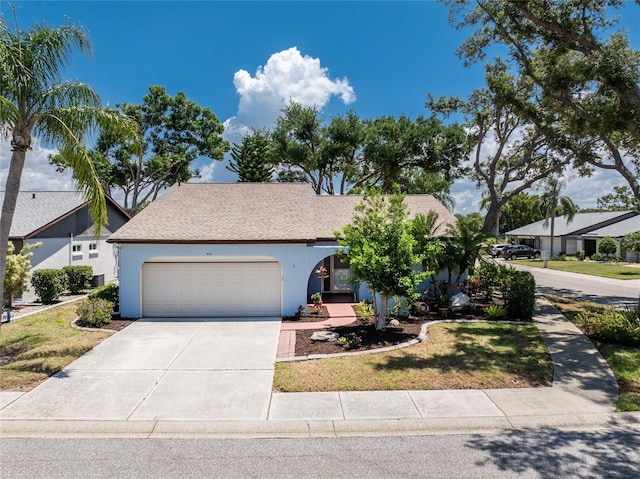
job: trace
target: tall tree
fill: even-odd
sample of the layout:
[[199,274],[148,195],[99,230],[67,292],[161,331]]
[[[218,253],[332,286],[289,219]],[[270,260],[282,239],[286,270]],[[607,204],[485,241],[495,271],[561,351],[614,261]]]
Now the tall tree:
[[615,186],[612,192],[597,199],[597,203],[598,207],[606,210],[615,211],[633,210],[640,211],[640,198],[636,198],[629,187],[625,186]]
[[[163,86],[151,85],[141,105],[124,103],[117,105],[121,112],[133,119],[139,125],[142,141],[134,141],[108,131],[101,135],[92,153],[95,160],[99,165],[103,183],[112,189],[124,192],[124,208],[134,213],[145,202],[154,200],[163,189],[180,181],[186,182],[199,172],[192,169],[192,163],[198,156],[220,161],[230,145],[221,137],[224,127],[210,109],[200,106],[180,91],[172,98]],[[52,158],[61,170],[69,166],[66,158],[62,155]]]
[[70,63],[75,51],[90,55],[92,50],[88,35],[81,27],[69,25],[51,28],[37,24],[21,31],[17,25],[13,28],[0,17],[0,129],[10,135],[12,152],[2,208],[0,232],[0,288],[4,286],[8,241],[26,157],[35,135],[47,143],[57,147],[72,169],[78,186],[87,202],[98,234],[101,227],[107,224],[107,211],[103,188],[86,148],[84,142],[101,128],[107,128],[119,134],[135,135],[135,125],[122,115],[103,109],[98,94],[88,85],[77,82],[67,82],[62,80],[62,71]]
[[253,130],[242,138],[241,143],[233,145],[231,151],[231,160],[226,169],[238,174],[238,182],[271,182],[275,169],[270,156],[270,141],[267,133],[259,130]]
[[541,211],[545,218],[545,226],[550,225],[550,236],[551,240],[550,249],[550,256],[554,257],[554,245],[555,219],[558,212],[558,208],[561,207],[563,214],[566,218],[567,224],[571,223],[578,210],[578,208],[569,197],[560,195],[563,185],[556,177],[550,177],[546,182],[544,191],[540,199]]
[[[472,178],[487,189],[483,202],[487,210],[482,229],[485,233],[493,232],[494,236],[499,236],[500,217],[502,208],[510,199],[532,187],[536,182],[562,170],[572,160],[572,151],[549,139],[543,129],[520,115],[518,110],[534,101],[534,90],[532,82],[526,78],[509,73],[505,63],[499,60],[492,64],[488,64],[486,71],[487,88],[474,91],[466,100],[453,97],[434,99],[430,96],[426,106],[434,112],[441,114],[462,113],[474,145]],[[516,101],[520,107],[513,106]]]
[[397,118],[384,116],[366,122],[366,134],[363,147],[363,154],[365,163],[364,174],[354,185],[359,187],[378,186],[384,193],[390,193],[406,176],[421,171],[441,174],[447,183],[462,174],[460,163],[470,150],[465,131],[458,125],[444,125],[435,117],[427,118],[420,116],[414,120],[404,115]]
[[407,182],[421,172],[438,173],[444,177],[444,183],[431,183],[433,187],[448,184],[460,174],[459,163],[469,152],[464,130],[456,125],[446,126],[434,118],[426,119],[422,117],[413,120],[403,115],[398,118],[386,117],[363,121],[353,112],[332,118],[328,124],[324,125],[318,109],[291,103],[283,111],[272,134],[274,145],[274,161],[278,162],[279,181],[298,181],[310,183],[316,193],[343,194],[355,191],[365,191],[374,187],[390,194],[397,183]]
[[458,53],[468,63],[484,59],[487,47],[499,43],[506,46],[520,73],[530,79],[535,85],[539,109],[523,109],[519,112],[536,121],[545,116],[555,116],[555,122],[546,121],[547,135],[555,135],[556,139],[575,140],[575,165],[585,172],[594,167],[615,170],[623,176],[636,197],[640,198],[640,52],[630,48],[627,34],[622,30],[614,31],[618,18],[613,15],[619,7],[635,8],[632,3],[619,0],[565,0],[561,1],[533,0],[510,2],[499,0],[442,0],[448,5],[450,19],[458,28],[475,27],[474,33],[459,48]]
[[368,283],[374,294],[379,293],[381,297],[380,313],[376,321],[376,329],[381,330],[386,326],[387,307],[389,299],[394,295],[411,298],[416,297],[416,289],[421,280],[430,275],[429,271],[417,271],[414,267],[422,262],[422,256],[416,253],[416,241],[412,233],[412,225],[408,218],[407,208],[402,194],[395,194],[387,199],[379,194],[366,195],[362,202],[356,206],[351,224],[344,227],[342,231],[336,233],[339,243],[346,248],[343,252],[347,257],[355,279]]

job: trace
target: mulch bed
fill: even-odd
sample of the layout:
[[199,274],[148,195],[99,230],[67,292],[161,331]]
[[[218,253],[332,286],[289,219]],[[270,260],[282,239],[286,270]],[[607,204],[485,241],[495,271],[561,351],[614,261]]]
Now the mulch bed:
[[[473,310],[468,309],[442,316],[437,313],[429,313],[423,316],[411,316],[398,320],[400,324],[396,326],[387,326],[386,331],[378,331],[373,324],[358,320],[350,325],[327,329],[327,331],[337,332],[344,340],[323,342],[319,341],[311,341],[311,337],[316,330],[296,330],[296,343],[295,352],[296,356],[305,356],[317,354],[331,354],[371,350],[396,345],[410,340],[418,336],[423,323],[438,320],[457,320],[462,319],[489,320],[482,308],[483,304]],[[307,321],[306,317],[303,321]]]
[[78,321],[76,324],[81,327],[97,329],[103,329],[108,330],[119,331],[125,328],[137,320],[131,319],[121,318],[118,316],[114,316],[111,321],[107,324],[100,326],[100,328],[95,328],[91,325],[85,325]]

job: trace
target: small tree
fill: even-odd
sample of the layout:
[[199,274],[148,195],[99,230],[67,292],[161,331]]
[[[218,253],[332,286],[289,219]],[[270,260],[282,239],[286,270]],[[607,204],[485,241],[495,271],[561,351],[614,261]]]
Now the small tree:
[[8,242],[8,253],[6,259],[6,273],[4,281],[4,290],[9,302],[9,306],[13,307],[13,298],[19,292],[28,290],[28,285],[27,281],[30,275],[31,264],[30,260],[34,253],[31,250],[39,247],[41,243],[33,244],[25,244],[19,253],[15,254],[15,247],[12,242]]
[[611,257],[616,254],[617,250],[617,244],[615,240],[609,236],[605,236],[600,242],[598,248],[598,252],[607,257]]
[[636,262],[640,262],[640,231],[636,232],[630,233],[623,237],[622,240],[621,245],[625,248],[630,251],[635,252],[636,256]]
[[416,253],[416,247],[403,195],[397,193],[387,199],[378,194],[366,195],[361,203],[356,206],[352,224],[345,226],[341,232],[336,232],[336,236],[340,244],[345,247],[343,254],[347,256],[355,279],[367,282],[374,293],[374,300],[377,293],[381,296],[380,313],[376,321],[376,330],[385,330],[387,311],[387,305],[390,298],[396,295],[413,299],[417,296],[416,289],[419,283],[431,273],[427,271],[421,271],[414,267],[422,262],[422,256]]

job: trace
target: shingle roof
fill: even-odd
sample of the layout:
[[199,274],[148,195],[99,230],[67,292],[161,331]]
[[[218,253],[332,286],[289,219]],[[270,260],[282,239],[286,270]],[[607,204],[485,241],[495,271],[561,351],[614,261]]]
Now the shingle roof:
[[605,236],[618,237],[622,237],[628,234],[640,231],[640,214],[638,215],[605,227],[594,230],[584,234],[584,236],[605,237]]
[[[584,234],[589,231],[599,227],[603,223],[614,221],[619,217],[621,221],[633,213],[628,211],[621,212],[601,212],[577,213],[572,221],[567,223],[567,216],[560,216],[555,218],[554,233],[555,236],[562,236],[574,234]],[[546,236],[550,235],[550,224],[544,225],[545,221],[543,220],[506,232],[505,235],[516,236]]]
[[[122,243],[222,243],[247,242],[309,242],[334,239],[334,231],[339,230],[351,222],[355,205],[362,200],[362,196],[315,196],[308,184],[274,183],[184,183],[172,187],[111,236],[108,241]],[[407,195],[406,200],[412,214],[436,211],[442,223],[455,224],[455,217],[430,195]],[[447,230],[444,226],[439,229],[440,235]]]
[[[52,192],[48,191],[44,192],[32,192],[24,191],[18,193],[16,207],[10,231],[10,238],[23,238],[29,236],[30,234],[64,216],[82,206],[85,202],[80,193],[66,191]],[[0,203],[4,202],[4,190],[0,194]]]

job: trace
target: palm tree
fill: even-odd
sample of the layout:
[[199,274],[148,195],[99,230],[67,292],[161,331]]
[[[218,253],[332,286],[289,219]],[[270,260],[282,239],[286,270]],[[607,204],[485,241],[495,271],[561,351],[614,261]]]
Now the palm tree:
[[545,228],[550,225],[550,235],[551,239],[550,252],[550,257],[554,257],[554,238],[555,218],[557,213],[558,207],[561,207],[567,223],[568,224],[572,222],[578,210],[578,208],[569,197],[563,196],[559,196],[563,185],[556,177],[549,177],[546,183],[545,189],[540,199],[541,211],[546,218],[543,223]]
[[96,229],[96,236],[107,221],[106,203],[102,186],[84,145],[85,140],[101,128],[110,128],[116,134],[134,135],[136,124],[116,112],[103,109],[98,94],[88,85],[77,82],[66,82],[61,79],[61,73],[76,51],[91,55],[91,46],[88,34],[80,27],[69,25],[53,28],[37,25],[21,31],[16,22],[13,30],[5,20],[0,18],[0,131],[10,138],[12,153],[6,184],[1,216],[0,237],[0,299],[3,295],[8,240],[27,152],[31,149],[32,137],[37,136],[45,142],[58,147],[61,155],[69,159],[78,186],[88,204]]

